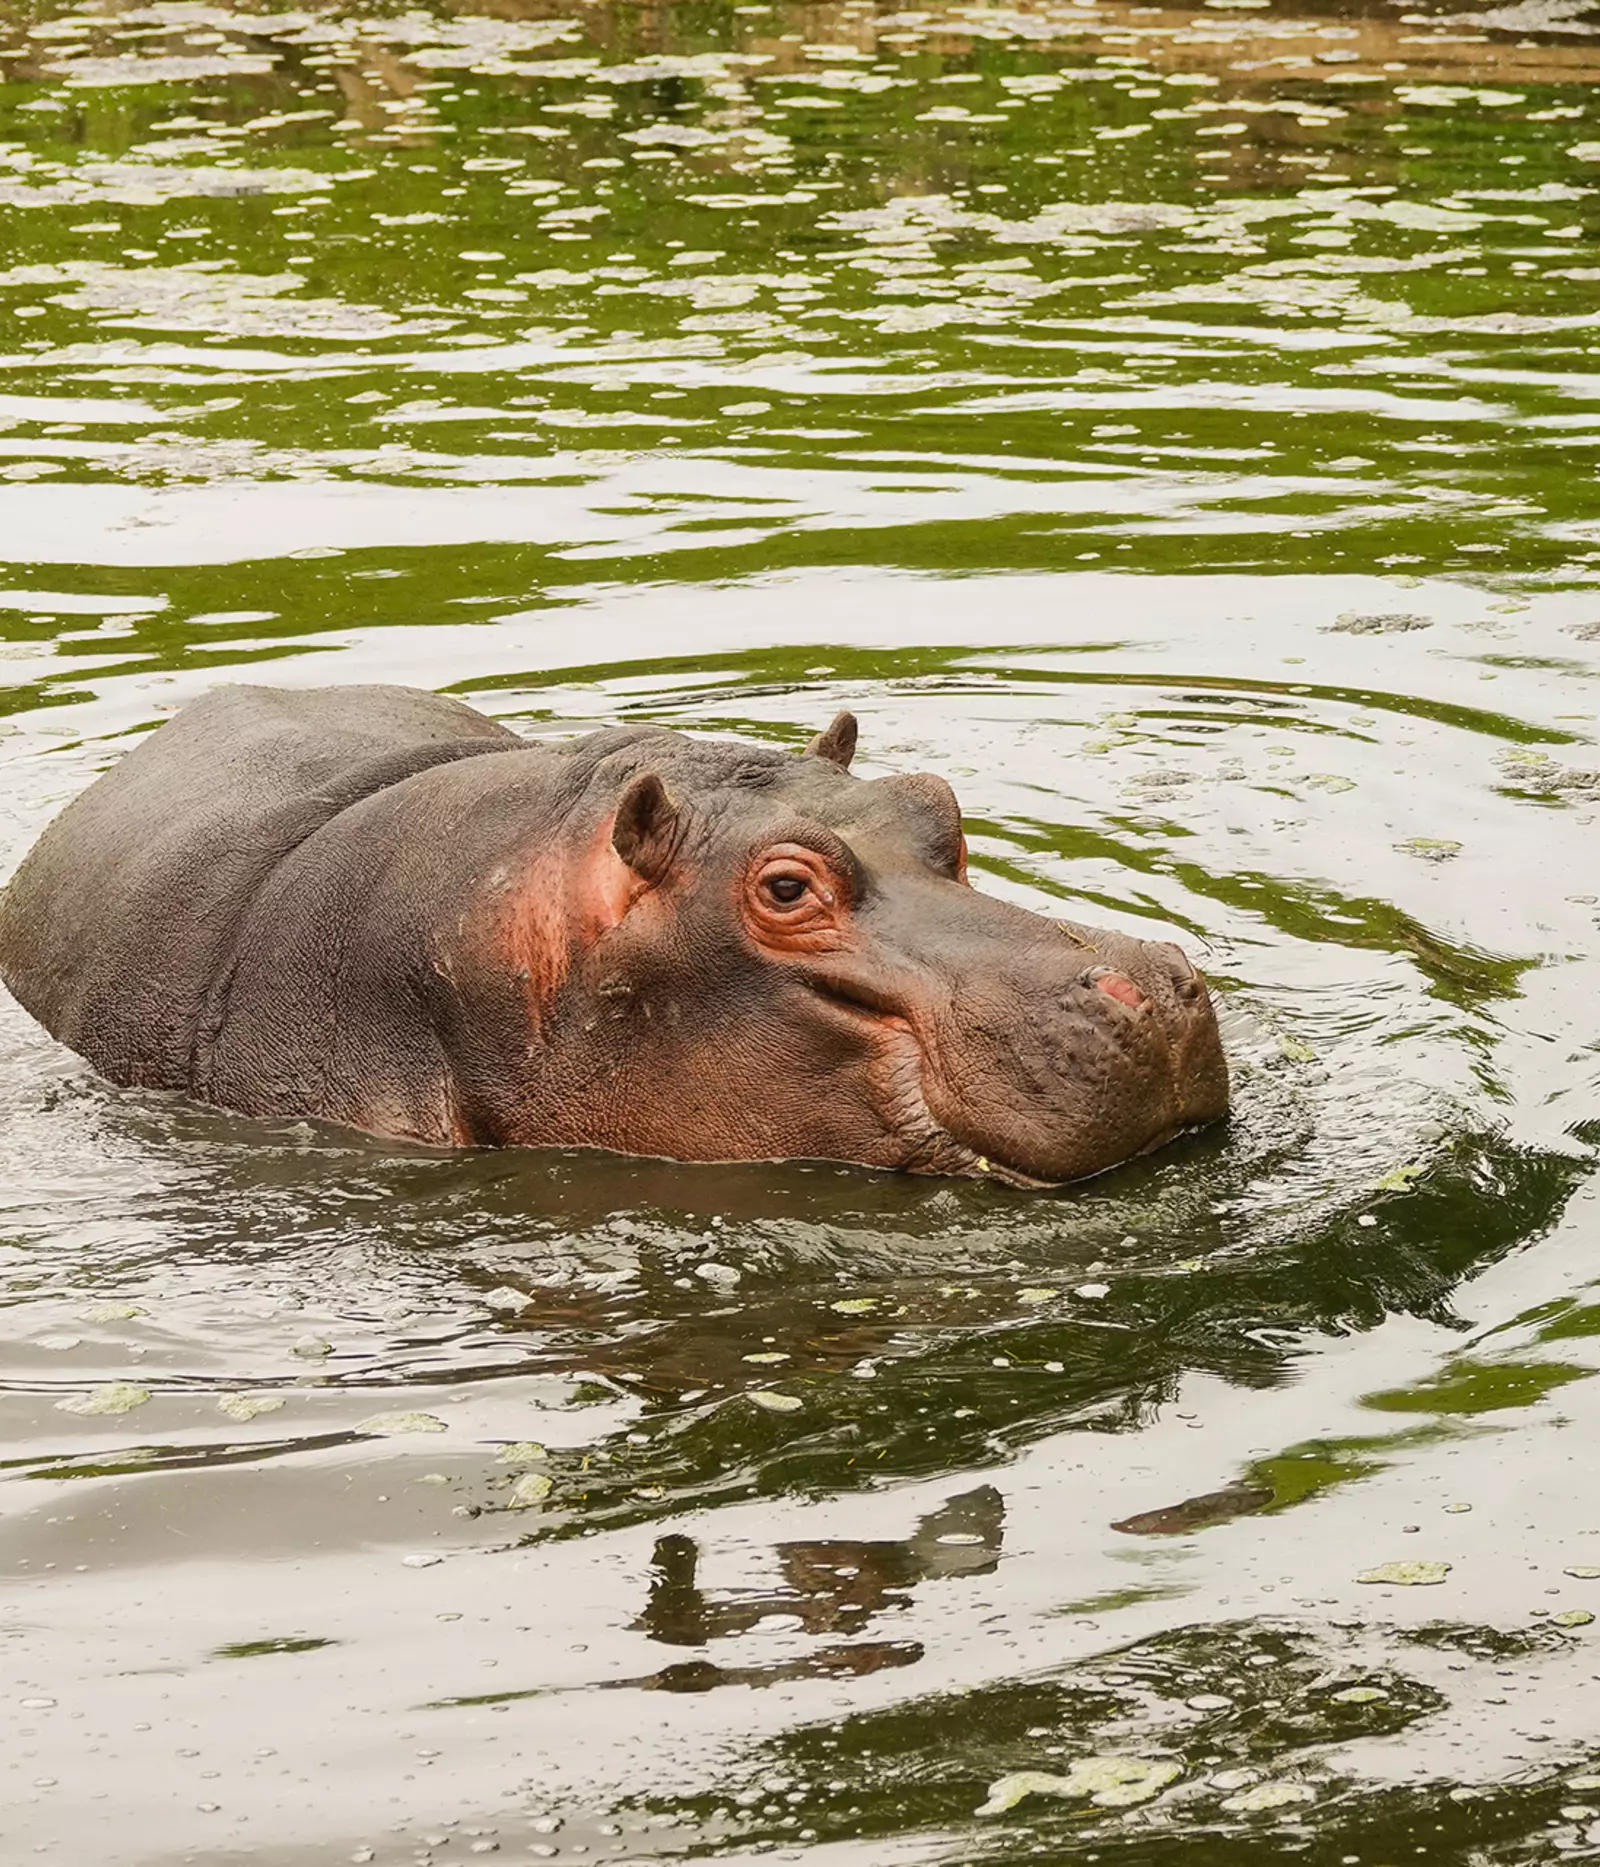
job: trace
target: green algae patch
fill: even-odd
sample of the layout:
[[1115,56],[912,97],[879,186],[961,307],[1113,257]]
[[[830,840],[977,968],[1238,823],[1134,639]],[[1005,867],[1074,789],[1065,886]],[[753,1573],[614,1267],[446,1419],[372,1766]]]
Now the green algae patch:
[[152,1397],[148,1389],[126,1382],[113,1382],[83,1395],[71,1397],[57,1403],[58,1410],[81,1416],[112,1416],[125,1414],[147,1403]]
[[1286,1781],[1267,1781],[1259,1784],[1225,1800],[1221,1806],[1226,1810],[1236,1813],[1262,1813],[1315,1801],[1316,1791],[1306,1784]]
[[217,1402],[218,1411],[237,1423],[247,1423],[260,1415],[280,1410],[286,1404],[283,1396],[273,1395],[252,1396],[248,1394],[236,1392],[222,1395]]
[[1094,1806],[1104,1808],[1130,1807],[1151,1800],[1183,1774],[1182,1765],[1175,1761],[1109,1755],[1083,1758],[1062,1775],[1038,1772],[1019,1772],[1003,1777],[991,1785],[987,1800],[975,1810],[978,1815],[1005,1814],[1033,1796],[1088,1800]]
[[1389,1562],[1359,1573],[1355,1579],[1362,1584],[1405,1586],[1431,1586],[1443,1584],[1454,1566],[1446,1561],[1413,1560]]
[[1403,1163],[1387,1172],[1374,1182],[1374,1188],[1379,1191],[1408,1192],[1426,1171],[1426,1163]]
[[433,1415],[422,1412],[392,1412],[373,1416],[357,1425],[354,1429],[359,1434],[381,1437],[393,1437],[420,1434],[434,1434],[448,1431],[447,1424]]
[[506,1501],[508,1509],[528,1509],[542,1505],[547,1501],[553,1491],[553,1481],[546,1473],[526,1472],[517,1477],[512,1485]]
[[498,1463],[510,1465],[530,1465],[544,1462],[548,1456],[547,1448],[538,1442],[523,1441],[508,1443],[502,1446],[497,1456]]
[[134,1320],[146,1314],[142,1308],[131,1303],[118,1301],[105,1301],[91,1304],[79,1313],[83,1321],[103,1325]]

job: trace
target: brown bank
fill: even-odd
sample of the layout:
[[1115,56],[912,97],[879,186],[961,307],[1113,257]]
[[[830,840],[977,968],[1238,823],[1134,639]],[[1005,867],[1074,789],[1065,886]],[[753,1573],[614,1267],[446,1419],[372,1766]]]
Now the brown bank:
[[799,756],[655,728],[606,729],[562,745],[534,744],[460,703],[418,689],[355,686],[314,690],[224,687],[188,707],[102,777],[49,827],[0,899],[0,974],[44,1027],[115,1082],[177,1092],[250,1115],[316,1118],[436,1145],[579,1145],[698,1161],[805,1157],[1048,1184],[1090,1175],[1227,1112],[1228,1076],[1206,987],[1178,948],[1044,918],[970,888],[958,801],[936,776],[851,777],[856,722],[843,714]]

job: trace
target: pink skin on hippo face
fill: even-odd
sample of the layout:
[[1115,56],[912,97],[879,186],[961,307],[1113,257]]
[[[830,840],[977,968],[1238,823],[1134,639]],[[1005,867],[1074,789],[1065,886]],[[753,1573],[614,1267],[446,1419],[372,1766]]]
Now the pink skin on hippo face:
[[[568,899],[586,904],[554,1002],[591,1006],[601,1050],[610,1058],[603,1109],[567,1107],[573,1140],[610,1124],[609,1146],[692,1158],[829,1157],[930,1173],[989,1174],[1027,1184],[1080,1179],[1227,1112],[1228,1080],[1208,991],[1180,949],[1043,918],[971,888],[959,806],[947,783],[927,775],[863,781],[846,776],[856,724],[843,715],[777,786],[690,792],[680,803],[653,771],[631,780],[608,830],[588,845],[567,881]],[[510,1134],[549,1117],[507,1109]],[[550,1019],[548,986],[535,1015]],[[593,903],[609,903],[596,929]]]
[[862,781],[849,773],[856,723],[842,716],[800,756],[653,728],[614,728],[561,744],[530,742],[455,700],[394,686],[290,690],[219,688],[143,740],[53,822],[0,898],[0,973],[27,1010],[113,1081],[175,1091],[253,1116],[311,1118],[441,1146],[576,1145],[688,1160],[827,1158],[886,1168],[1056,1183],[1088,1176],[1227,1112],[1228,1075],[1207,990],[1178,949],[1044,918],[969,887],[959,807],[947,784],[926,774]]

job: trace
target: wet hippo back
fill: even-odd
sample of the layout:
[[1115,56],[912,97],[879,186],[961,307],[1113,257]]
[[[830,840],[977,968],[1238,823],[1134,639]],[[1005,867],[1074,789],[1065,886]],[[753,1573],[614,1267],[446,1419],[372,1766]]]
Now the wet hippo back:
[[253,899],[289,854],[342,810],[414,773],[461,758],[524,744],[517,735],[461,703],[423,691],[382,685],[293,691],[244,686],[219,688],[189,706],[140,744],[49,827],[0,899],[0,972],[26,1010],[113,1081],[197,1094],[208,1022],[216,1018],[236,938]]

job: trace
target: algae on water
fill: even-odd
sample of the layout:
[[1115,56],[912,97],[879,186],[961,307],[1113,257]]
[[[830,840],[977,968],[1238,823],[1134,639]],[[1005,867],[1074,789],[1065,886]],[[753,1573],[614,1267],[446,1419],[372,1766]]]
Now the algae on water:
[[1065,1774],[1023,1771],[1003,1777],[991,1785],[987,1799],[975,1812],[981,1816],[1007,1813],[1032,1795],[1086,1800],[1100,1808],[1130,1807],[1152,1799],[1183,1774],[1182,1765],[1175,1760],[1108,1755],[1085,1758],[1075,1762]]

